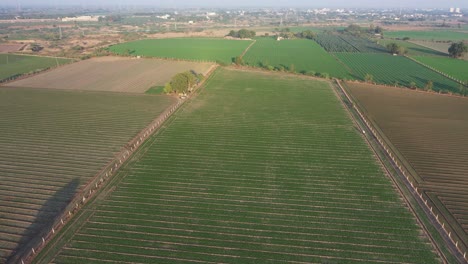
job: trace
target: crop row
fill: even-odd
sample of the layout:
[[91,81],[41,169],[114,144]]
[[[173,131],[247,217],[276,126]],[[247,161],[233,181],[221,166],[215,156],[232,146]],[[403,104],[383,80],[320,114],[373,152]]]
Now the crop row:
[[315,41],[321,45],[326,51],[331,52],[353,52],[374,53],[378,53],[387,52],[383,47],[367,39],[346,34],[331,34],[323,33],[315,36]]
[[84,93],[22,88],[6,88],[0,89],[1,131],[0,148],[0,213],[2,220],[0,227],[1,258],[0,262],[5,262],[15,248],[19,252],[36,235],[46,232],[57,216],[61,214],[63,209],[88,180],[98,173],[128,141],[169,105],[172,100],[163,97],[123,96],[116,94]]
[[183,106],[163,129],[147,143],[140,158],[123,169],[118,176],[121,180],[111,193],[92,207],[93,214],[62,247],[53,261],[63,263],[114,261],[138,263],[157,262],[218,262],[245,263],[297,261],[305,263],[329,261],[344,263],[380,262],[435,263],[436,259],[427,241],[421,239],[420,231],[411,215],[404,207],[370,152],[327,83],[297,78],[279,77],[269,74],[248,73],[225,69],[217,72],[198,96]]

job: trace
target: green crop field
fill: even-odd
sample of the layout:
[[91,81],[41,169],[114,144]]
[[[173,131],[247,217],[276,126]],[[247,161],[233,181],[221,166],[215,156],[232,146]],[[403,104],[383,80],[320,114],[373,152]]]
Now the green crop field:
[[436,69],[464,82],[468,81],[468,61],[465,60],[455,59],[447,57],[436,57],[418,56],[413,58],[417,60]]
[[468,32],[446,31],[448,30],[441,31],[437,31],[433,30],[431,31],[386,31],[384,34],[386,38],[398,38],[402,39],[408,36],[412,40],[424,40],[443,41],[441,40],[450,41],[455,41],[468,40]]
[[42,263],[89,263],[108,262],[131,263],[187,263],[192,262],[215,263],[283,263],[287,262],[308,263],[440,263],[412,215],[402,203],[390,181],[382,172],[372,153],[355,127],[328,82],[266,73],[253,73],[223,69],[217,71],[198,95],[179,110],[156,135],[150,138],[133,160],[117,174],[119,181],[103,190],[103,195],[83,209],[81,220],[71,223],[70,233],[63,234],[64,239],[54,241],[35,262]]
[[345,34],[333,34],[324,33],[320,34],[317,34],[315,38],[314,38],[316,42],[320,44],[323,48],[329,52],[363,52],[372,53],[376,52],[379,53],[383,52],[387,52],[383,47],[373,42],[368,39],[363,38]]
[[380,44],[384,47],[389,44],[391,43],[395,43],[401,46],[401,47],[405,47],[408,52],[408,55],[411,56],[447,56],[447,54],[442,52],[425,47],[411,42],[400,40],[385,39],[381,39],[377,41]]
[[74,195],[118,153],[127,142],[134,137],[166,108],[175,101],[168,96],[127,95],[107,93],[63,91],[32,88],[19,88],[1,87],[0,95],[0,173],[0,263],[5,263],[14,250],[23,250],[30,240],[49,232],[53,223]]
[[270,65],[274,67],[283,67],[287,69],[294,65],[296,72],[308,72],[313,71],[317,73],[327,73],[333,77],[344,78],[349,77],[349,74],[344,66],[315,42],[311,40],[301,39],[276,41],[274,38],[259,38],[253,46],[249,50],[243,60],[248,64],[253,66],[266,65]]
[[376,54],[354,53],[336,53],[335,55],[349,67],[353,70],[354,77],[363,81],[367,73],[373,76],[373,81],[379,83],[384,84],[404,86],[409,87],[411,82],[414,82],[418,88],[422,88],[426,85],[428,81],[432,81],[434,91],[445,91],[458,92],[458,84],[455,82],[407,58],[400,56],[393,56],[389,54]]
[[150,39],[124,43],[115,45],[110,47],[109,50],[117,54],[151,57],[170,58],[203,61],[219,61],[227,64],[231,64],[233,58],[241,55],[246,48],[251,44],[251,41],[247,41],[219,39],[197,38],[176,38],[174,39]]
[[57,59],[49,57],[30,56],[24,55],[4,54],[0,54],[0,81],[6,79],[23,74],[32,72],[53,67],[71,62],[71,59],[63,59],[61,58]]

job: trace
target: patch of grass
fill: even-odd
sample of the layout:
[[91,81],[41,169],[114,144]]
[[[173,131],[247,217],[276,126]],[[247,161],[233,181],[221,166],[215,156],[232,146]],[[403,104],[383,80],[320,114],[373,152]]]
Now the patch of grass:
[[150,88],[144,93],[147,94],[163,94],[164,92],[164,86],[154,86]]

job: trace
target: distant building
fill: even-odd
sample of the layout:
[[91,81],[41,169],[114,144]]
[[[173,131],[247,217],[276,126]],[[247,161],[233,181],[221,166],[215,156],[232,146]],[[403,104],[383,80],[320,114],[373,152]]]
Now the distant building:
[[80,16],[76,17],[65,17],[60,20],[63,22],[98,22],[100,16]]
[[451,7],[449,10],[450,13],[454,13],[455,12],[455,8]]
[[455,13],[461,13],[460,7],[459,9],[458,6],[455,10]]

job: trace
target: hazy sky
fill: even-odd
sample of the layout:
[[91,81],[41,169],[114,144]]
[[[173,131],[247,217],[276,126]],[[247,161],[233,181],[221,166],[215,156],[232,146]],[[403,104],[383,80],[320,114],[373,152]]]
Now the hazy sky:
[[147,0],[1,0],[0,5],[8,5],[15,6],[18,2],[22,5],[41,5],[45,4],[50,5],[105,5],[117,5],[120,3],[123,5],[151,5],[157,7],[239,7],[243,6],[268,7],[359,7],[395,7],[428,8],[444,8],[455,7],[468,8],[468,0],[321,0],[317,1],[311,0],[236,0]]

